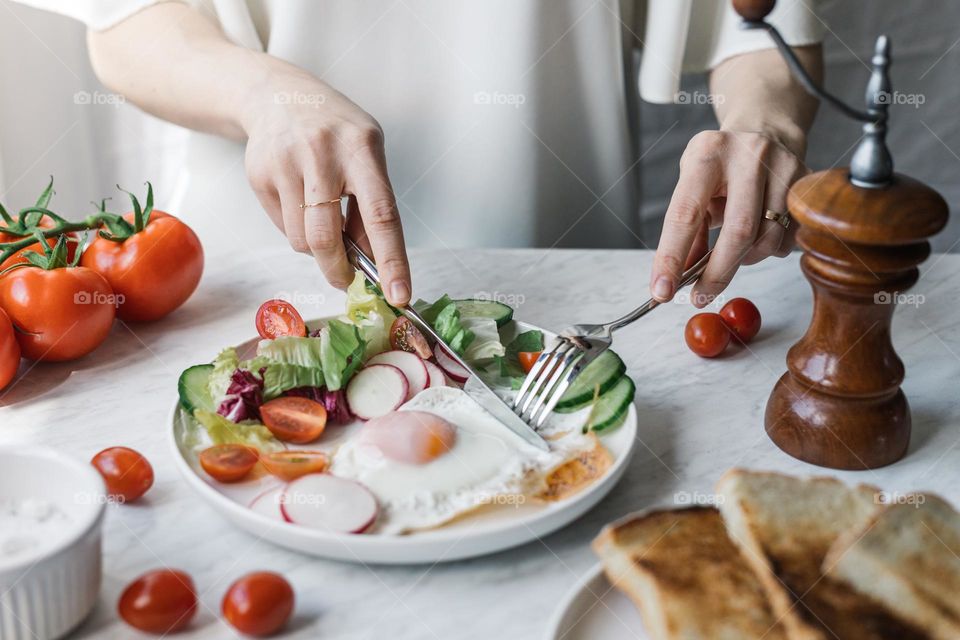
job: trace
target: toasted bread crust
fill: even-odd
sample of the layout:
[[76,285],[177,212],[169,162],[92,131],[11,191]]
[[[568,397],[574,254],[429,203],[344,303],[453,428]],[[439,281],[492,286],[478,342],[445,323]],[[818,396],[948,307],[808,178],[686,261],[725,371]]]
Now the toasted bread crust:
[[767,640],[780,640],[787,638],[776,620],[758,581],[727,534],[718,511],[711,507],[692,507],[684,509],[652,511],[629,516],[607,526],[593,542],[593,548],[603,560],[606,573],[611,582],[630,596],[641,611],[647,631],[658,640],[690,639],[728,640],[763,637]]
[[830,548],[845,531],[859,528],[871,520],[880,506],[876,498],[878,490],[868,486],[849,487],[834,478],[799,479],[781,474],[733,470],[724,474],[716,486],[722,498],[721,509],[727,528],[761,581],[776,613],[780,616],[792,640],[871,640],[928,638],[926,633],[904,621],[887,607],[852,588],[844,582],[822,574],[821,566]]

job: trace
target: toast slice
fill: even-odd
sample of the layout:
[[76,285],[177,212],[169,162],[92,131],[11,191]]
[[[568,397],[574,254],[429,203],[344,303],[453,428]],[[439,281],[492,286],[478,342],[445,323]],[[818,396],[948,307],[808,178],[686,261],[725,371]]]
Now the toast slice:
[[655,511],[628,516],[607,526],[593,542],[593,548],[602,560],[608,580],[631,598],[640,611],[648,634],[655,640],[742,640],[750,638],[769,640],[783,640],[787,637],[775,618],[759,582],[727,535],[719,513],[714,507],[692,507],[683,509]]
[[855,590],[847,583],[822,574],[821,565],[831,546],[846,530],[863,528],[881,507],[877,489],[863,485],[852,488],[833,478],[798,478],[775,473],[750,472],[734,469],[723,475],[717,484],[718,502],[730,537],[740,546],[764,587],[776,614],[782,621],[791,640],[870,640],[928,638],[925,633],[896,616],[890,609]]
[[928,494],[914,494],[881,509],[875,517],[863,527],[847,532],[829,549],[823,568],[827,575],[846,582],[897,612],[905,619],[929,630],[931,637],[941,640],[960,639],[960,514],[939,497]]

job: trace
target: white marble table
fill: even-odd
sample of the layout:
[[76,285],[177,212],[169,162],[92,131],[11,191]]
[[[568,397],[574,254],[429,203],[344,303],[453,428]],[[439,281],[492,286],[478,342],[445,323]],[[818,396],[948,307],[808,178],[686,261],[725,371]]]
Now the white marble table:
[[[261,301],[286,291],[307,317],[340,312],[343,296],[324,285],[310,260],[280,247],[251,259],[249,252],[211,258],[200,289],[184,308],[158,324],[115,328],[109,344],[78,365],[36,366],[0,402],[0,443],[42,443],[85,460],[107,445],[128,445],[144,453],[154,464],[157,483],[142,503],[108,509],[105,533],[104,583],[99,606],[75,637],[104,639],[136,637],[115,615],[115,603],[123,586],[146,569],[167,565],[191,572],[205,604],[185,638],[233,638],[236,634],[216,616],[223,592],[233,579],[250,570],[273,569],[290,578],[298,595],[297,617],[285,637],[335,639],[363,638],[537,639],[561,595],[596,561],[587,545],[603,523],[632,510],[707,493],[722,471],[735,465],[800,473],[825,473],[782,454],[764,435],[761,418],[769,391],[783,370],[785,352],[807,326],[811,294],[794,257],[749,267],[738,275],[729,294],[747,296],[759,304],[765,324],[753,345],[714,361],[702,361],[686,349],[681,333],[692,307],[670,303],[617,336],[616,345],[637,383],[641,441],[626,477],[605,501],[571,526],[540,541],[485,558],[433,566],[390,567],[362,566],[310,558],[275,547],[232,528],[195,496],[175,470],[166,445],[166,417],[175,397],[175,380],[184,366],[211,359],[220,347],[243,340],[253,334],[253,314]],[[495,294],[515,303],[518,317],[555,330],[575,321],[606,321],[643,300],[652,253],[636,251],[510,251],[413,252],[415,291],[425,298],[448,292],[458,297]],[[960,504],[960,393],[960,324],[955,317],[960,290],[960,256],[937,256],[930,258],[915,292],[924,296],[922,305],[899,308],[894,321],[895,342],[909,372],[904,387],[913,409],[914,433],[908,458],[875,472],[837,473],[846,480],[875,483],[888,490],[930,489]]]

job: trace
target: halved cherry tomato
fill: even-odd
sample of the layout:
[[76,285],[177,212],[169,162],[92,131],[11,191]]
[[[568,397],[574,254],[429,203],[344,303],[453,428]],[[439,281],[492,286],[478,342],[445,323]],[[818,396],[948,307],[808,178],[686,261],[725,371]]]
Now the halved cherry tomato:
[[291,304],[283,300],[273,299],[265,302],[260,306],[256,314],[256,325],[259,335],[265,339],[273,339],[284,336],[304,337],[306,333],[306,326],[301,316]]
[[251,447],[238,444],[222,444],[210,447],[202,451],[199,456],[199,461],[203,469],[216,480],[226,483],[239,481],[246,477],[259,460],[259,453]]
[[197,610],[197,596],[193,582],[189,575],[181,571],[169,569],[161,569],[145,573],[125,588],[118,602],[118,611],[122,619],[130,625],[142,631],[155,634],[167,634],[176,632],[187,627]]
[[269,453],[261,456],[260,460],[267,472],[285,481],[289,481],[310,473],[320,473],[326,470],[329,464],[329,457],[324,452],[308,450],[286,450]]
[[719,315],[715,313],[704,312],[692,316],[685,327],[685,339],[688,346],[694,353],[702,357],[709,358],[715,357],[724,351],[730,341],[731,333]]
[[518,352],[518,358],[521,366],[525,372],[529,373],[536,361],[543,352],[539,351],[537,352]]
[[16,337],[25,358],[43,361],[63,361],[77,359],[93,351],[107,338],[114,319],[116,298],[110,286],[101,275],[82,267],[63,267],[46,269],[29,265],[10,272],[0,278],[0,304],[17,330]]
[[735,298],[724,304],[719,313],[724,322],[740,343],[747,343],[755,337],[761,328],[761,318],[759,310],[751,301],[745,298]]
[[283,441],[299,444],[307,443],[317,439],[323,433],[327,419],[327,413],[324,405],[309,399],[300,397],[280,397],[265,403],[260,408],[261,417],[265,425],[275,437]]
[[432,356],[432,352],[428,343],[420,331],[410,320],[403,316],[398,316],[391,325],[390,332],[390,344],[393,349],[406,351],[414,353],[423,359],[427,359]]
[[91,462],[104,478],[109,495],[124,503],[137,500],[150,489],[154,481],[154,473],[152,467],[146,458],[135,450],[125,447],[112,447],[101,451],[92,458]]
[[15,376],[19,367],[21,355],[21,350],[14,331],[13,326],[6,312],[0,309],[0,389],[5,388]]
[[222,605],[222,612],[227,621],[243,634],[254,636],[266,636],[274,634],[286,624],[294,608],[294,592],[288,581],[278,574],[270,572],[254,572],[244,576],[232,584],[226,593]]

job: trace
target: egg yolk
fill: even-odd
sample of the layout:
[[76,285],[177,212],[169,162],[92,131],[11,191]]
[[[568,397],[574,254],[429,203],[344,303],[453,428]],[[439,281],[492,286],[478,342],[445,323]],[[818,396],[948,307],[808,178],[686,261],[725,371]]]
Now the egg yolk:
[[456,430],[454,426],[442,418],[431,413],[415,411],[396,411],[371,420],[364,425],[362,435],[365,442],[374,446],[387,458],[400,462],[421,465],[431,462],[452,449],[456,441]]

